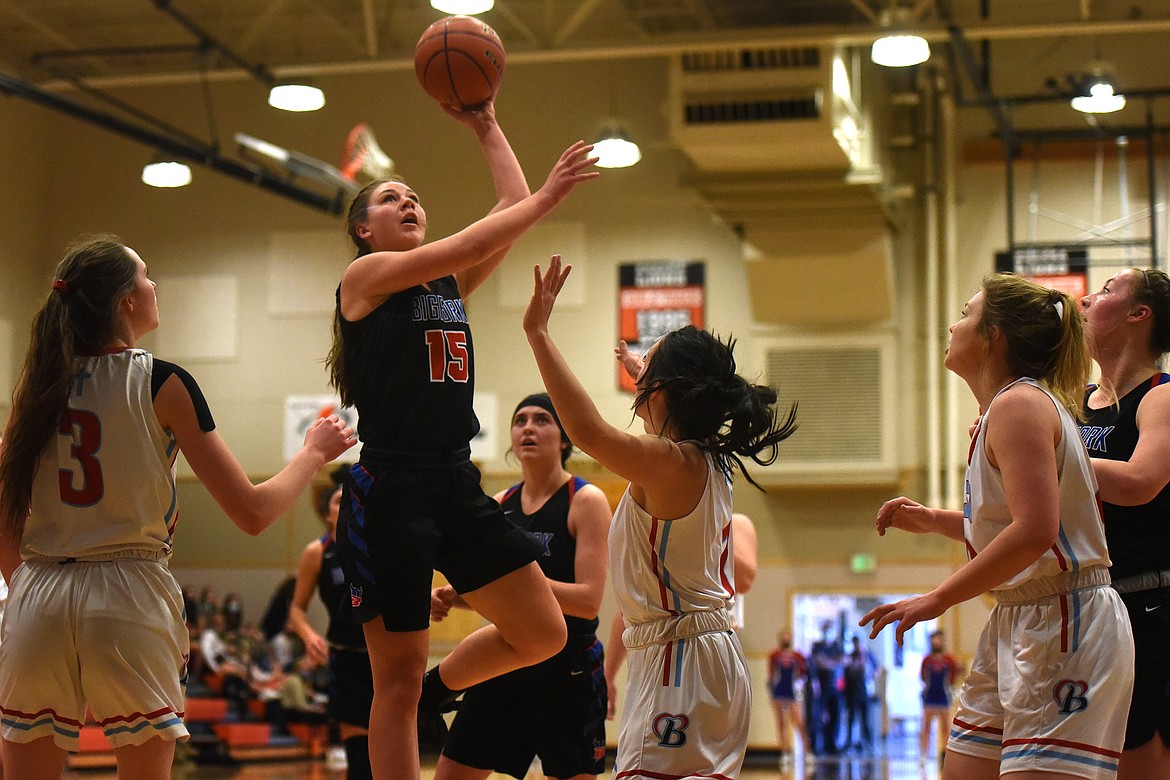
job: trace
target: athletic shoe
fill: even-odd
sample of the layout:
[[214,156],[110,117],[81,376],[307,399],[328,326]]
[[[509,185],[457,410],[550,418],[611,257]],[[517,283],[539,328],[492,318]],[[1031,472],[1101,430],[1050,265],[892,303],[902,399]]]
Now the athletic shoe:
[[419,708],[417,718],[419,753],[440,754],[444,748],[448,733],[447,723],[440,713],[432,710],[426,710]]

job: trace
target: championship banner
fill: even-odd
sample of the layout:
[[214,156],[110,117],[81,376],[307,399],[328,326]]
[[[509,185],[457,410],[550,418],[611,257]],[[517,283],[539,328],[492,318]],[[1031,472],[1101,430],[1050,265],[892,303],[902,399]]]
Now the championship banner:
[[[703,261],[664,260],[619,264],[619,338],[627,343],[632,351],[644,354],[664,333],[689,325],[704,328],[705,286],[705,270]],[[635,381],[618,365],[618,389],[634,393]]]
[[1077,300],[1088,293],[1088,250],[1084,247],[1047,246],[1043,247],[1020,247],[1011,252],[996,252],[996,270],[1013,272],[1030,279],[1040,285],[1065,292]]

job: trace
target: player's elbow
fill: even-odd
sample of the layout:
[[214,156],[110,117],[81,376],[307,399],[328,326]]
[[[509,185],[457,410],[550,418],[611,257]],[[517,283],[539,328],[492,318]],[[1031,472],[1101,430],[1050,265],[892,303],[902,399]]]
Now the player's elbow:
[[272,520],[259,511],[249,509],[237,511],[231,515],[231,519],[236,526],[250,536],[256,537],[261,533],[271,524]]

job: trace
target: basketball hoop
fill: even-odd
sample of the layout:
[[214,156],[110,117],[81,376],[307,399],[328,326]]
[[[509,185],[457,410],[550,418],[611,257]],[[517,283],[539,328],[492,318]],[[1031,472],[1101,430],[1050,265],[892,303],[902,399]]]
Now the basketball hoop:
[[394,173],[394,162],[380,147],[373,133],[366,124],[360,123],[351,130],[347,138],[341,170],[341,176],[351,182],[355,182],[359,172],[369,180],[386,178]]

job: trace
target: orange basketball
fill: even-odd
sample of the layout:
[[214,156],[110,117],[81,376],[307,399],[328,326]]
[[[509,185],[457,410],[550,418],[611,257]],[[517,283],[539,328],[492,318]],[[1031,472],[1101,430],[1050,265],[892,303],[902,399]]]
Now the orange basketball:
[[475,108],[495,96],[505,69],[505,51],[500,38],[490,26],[475,17],[457,15],[441,19],[430,25],[418,40],[414,58],[416,74],[424,90],[437,101],[463,110]]

